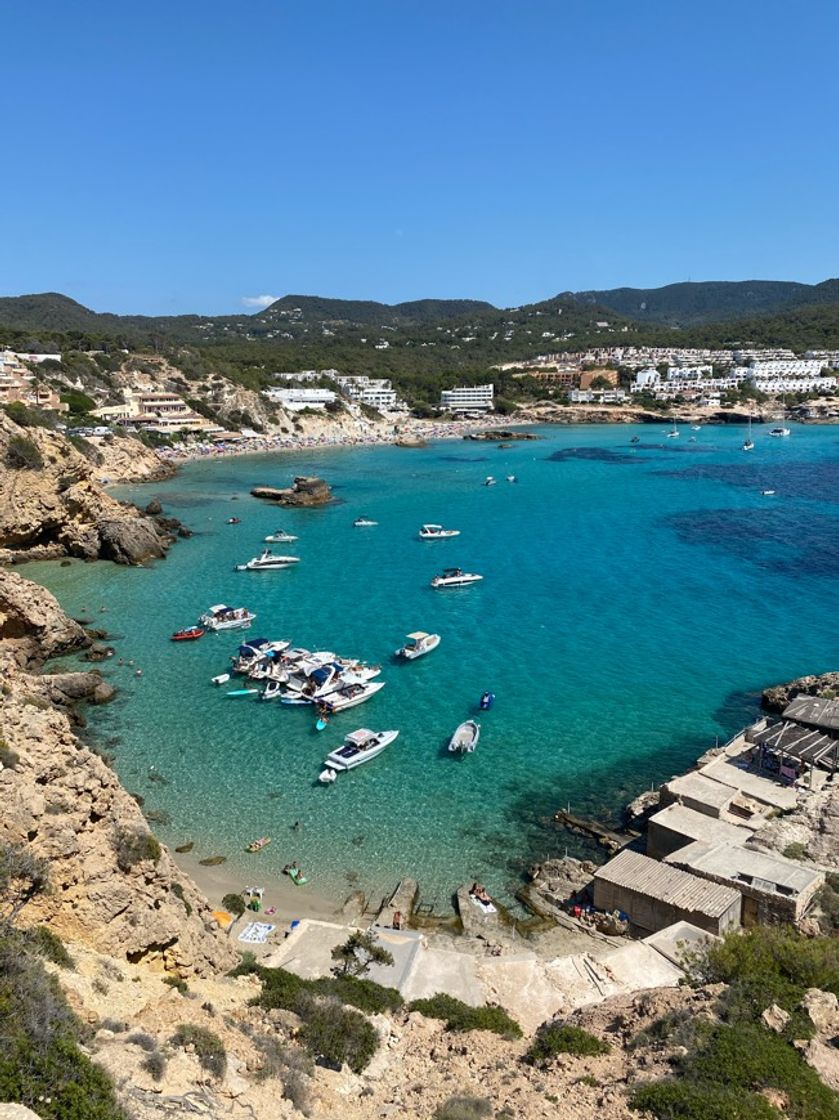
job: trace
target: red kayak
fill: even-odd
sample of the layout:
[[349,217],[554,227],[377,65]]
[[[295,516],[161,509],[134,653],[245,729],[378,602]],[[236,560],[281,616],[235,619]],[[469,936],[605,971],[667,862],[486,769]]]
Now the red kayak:
[[171,641],[192,641],[201,638],[205,632],[202,628],[196,626],[175,632],[171,637]]

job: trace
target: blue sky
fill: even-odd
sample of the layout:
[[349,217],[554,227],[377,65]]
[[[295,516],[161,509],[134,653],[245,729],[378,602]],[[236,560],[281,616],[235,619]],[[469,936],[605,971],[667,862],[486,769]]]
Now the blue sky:
[[814,0],[733,0],[698,3],[544,0],[252,0],[247,4],[209,0],[50,0],[5,6],[1,117],[4,158],[0,186],[0,294],[59,290],[100,311],[234,313],[247,297],[301,293],[394,301],[428,296],[484,298],[503,306],[541,299],[563,290],[663,284],[680,280],[766,278],[817,281],[839,273],[839,148],[837,144],[839,4]]

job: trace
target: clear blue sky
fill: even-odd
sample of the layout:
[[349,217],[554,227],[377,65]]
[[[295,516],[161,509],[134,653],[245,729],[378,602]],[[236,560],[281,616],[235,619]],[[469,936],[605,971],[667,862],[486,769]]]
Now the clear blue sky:
[[253,0],[246,4],[229,0],[48,0],[4,5],[0,198],[0,294],[60,290],[99,310],[153,313],[238,311],[244,297],[304,293],[394,301],[428,296],[485,298],[504,306],[540,299],[567,289],[657,285],[680,280],[766,278],[817,281],[839,273],[838,6],[834,0],[707,0],[690,4],[664,0]]

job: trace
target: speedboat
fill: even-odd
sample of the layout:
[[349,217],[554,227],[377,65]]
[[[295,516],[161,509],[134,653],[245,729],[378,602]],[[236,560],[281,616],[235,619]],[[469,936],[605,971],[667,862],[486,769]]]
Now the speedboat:
[[408,641],[399,649],[395,651],[395,656],[410,660],[414,660],[436,648],[441,642],[440,635],[423,632],[415,632],[407,635]]
[[204,629],[198,626],[195,626],[183,629],[176,632],[171,635],[171,641],[193,641],[202,637],[205,633]]
[[773,437],[779,438],[788,437],[791,433],[791,429],[781,426],[772,428],[768,434]]
[[251,612],[246,608],[231,608],[223,604],[217,604],[209,608],[199,619],[200,624],[210,630],[218,631],[249,627],[256,617],[255,613]]
[[506,476],[506,481],[513,483],[517,482],[517,477],[514,474]]
[[324,763],[324,770],[320,776],[321,781],[332,781],[328,776],[329,771],[337,772],[350,770],[371,760],[383,752],[399,735],[399,730],[392,730],[377,732],[362,728],[347,735],[343,744],[329,755]]
[[359,705],[373,696],[385,686],[385,682],[348,683],[319,702],[330,713],[341,711]]
[[483,579],[479,574],[463,572],[460,568],[446,568],[442,574],[433,578],[431,582],[431,587],[437,589],[465,586]]
[[264,538],[265,543],[289,543],[298,540],[298,536],[293,535],[281,529],[278,529]]
[[237,517],[231,517],[226,520],[226,524],[233,525],[241,523],[241,519]]
[[777,492],[773,489],[765,489],[760,492],[764,496],[772,496]]
[[487,476],[484,483],[485,486],[491,486],[496,484],[496,479],[492,476]]
[[691,430],[694,431],[700,431],[702,426],[699,424],[695,424],[697,425],[691,425]]
[[424,524],[419,532],[419,538],[425,540],[434,540],[455,537],[460,535],[460,530],[446,529],[440,525],[434,524]]
[[355,527],[373,527],[378,525],[378,522],[365,516],[360,516],[354,520],[353,525]]
[[272,700],[280,697],[282,692],[282,683],[268,679],[264,689],[259,699],[266,701]]
[[460,724],[451,738],[448,747],[448,751],[460,753],[470,753],[474,751],[478,743],[480,732],[480,726],[475,720],[469,720]]
[[630,439],[630,443],[632,444],[636,444],[640,443],[640,437],[636,435]]
[[273,642],[265,638],[256,638],[239,646],[237,653],[231,659],[233,672],[251,675],[254,669],[258,666],[271,661],[291,644],[287,641],[279,641]]
[[300,562],[298,557],[285,555],[275,555],[270,549],[266,549],[257,557],[253,558],[245,564],[235,565],[235,571],[260,571],[281,569]]

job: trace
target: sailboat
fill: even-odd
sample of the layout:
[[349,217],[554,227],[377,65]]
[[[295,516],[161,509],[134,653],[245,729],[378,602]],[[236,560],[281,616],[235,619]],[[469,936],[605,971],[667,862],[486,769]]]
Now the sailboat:
[[671,431],[666,433],[667,438],[678,438],[680,434],[676,426],[676,422],[674,418]]
[[754,449],[754,442],[752,438],[752,419],[750,414],[748,418],[748,432],[747,437],[742,446],[742,451],[750,451]]

